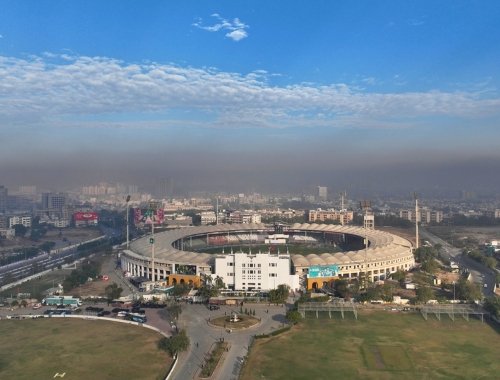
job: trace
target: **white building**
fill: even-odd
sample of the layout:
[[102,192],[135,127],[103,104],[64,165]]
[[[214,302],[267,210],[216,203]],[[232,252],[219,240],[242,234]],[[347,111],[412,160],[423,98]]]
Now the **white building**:
[[3,237],[10,240],[11,238],[12,240],[15,236],[15,230],[13,229],[0,229],[0,237]]
[[[441,223],[443,220],[443,211],[431,210],[423,208],[418,211],[417,218],[418,222],[427,224],[432,223]],[[409,220],[415,223],[415,210],[400,210],[400,218]]]
[[49,225],[51,225],[57,228],[65,228],[70,226],[70,220],[68,219],[60,218],[62,219],[56,218],[53,219],[49,218],[41,218],[40,221],[40,223],[45,223]]
[[324,186],[319,186],[317,187],[318,191],[318,200],[326,201],[328,197],[328,188]]
[[235,224],[261,224],[261,214],[251,211],[244,210],[246,211],[225,211],[225,222]]
[[27,228],[30,228],[32,224],[32,220],[31,216],[13,216],[9,218],[9,228],[11,228],[15,225],[22,225]]
[[215,276],[221,277],[228,288],[233,290],[242,291],[262,290],[265,291],[273,289],[282,284],[287,284],[293,288],[298,288],[298,277],[291,274],[291,263],[289,254],[254,253],[247,253],[239,252],[223,255],[217,255],[215,259]]
[[216,213],[213,211],[204,211],[200,213],[201,220],[201,224],[204,225],[206,225],[216,223],[217,219],[216,217]]

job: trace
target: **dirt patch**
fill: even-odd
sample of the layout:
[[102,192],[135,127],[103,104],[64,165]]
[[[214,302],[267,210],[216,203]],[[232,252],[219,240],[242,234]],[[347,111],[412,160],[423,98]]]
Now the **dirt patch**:
[[111,283],[109,281],[97,280],[93,280],[95,281],[88,282],[73,290],[73,292],[76,292],[79,296],[83,297],[96,296],[105,296],[105,287]]
[[375,368],[380,369],[384,369],[385,367],[384,361],[383,360],[382,355],[378,347],[376,346],[372,346],[371,348],[370,346],[370,351],[373,356],[374,361],[375,365]]

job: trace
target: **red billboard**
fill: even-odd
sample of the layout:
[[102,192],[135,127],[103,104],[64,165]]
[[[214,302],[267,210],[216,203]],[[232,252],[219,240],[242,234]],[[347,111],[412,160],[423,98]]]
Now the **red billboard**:
[[99,217],[97,212],[77,212],[73,214],[73,216],[75,221],[80,221],[84,222],[93,221],[97,221]]

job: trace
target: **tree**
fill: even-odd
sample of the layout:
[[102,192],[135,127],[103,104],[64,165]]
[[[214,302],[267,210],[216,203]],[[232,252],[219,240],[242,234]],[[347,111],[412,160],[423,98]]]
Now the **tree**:
[[173,357],[174,357],[179,353],[187,350],[190,344],[189,338],[186,333],[185,330],[181,330],[178,334],[173,336],[169,338],[164,337],[159,340],[158,344],[158,348],[167,352]]
[[382,299],[383,295],[382,288],[381,286],[371,286],[367,288],[365,295],[367,301],[372,300],[378,300]]
[[394,285],[391,283],[385,283],[385,284],[381,286],[381,296],[383,300],[387,302],[391,302],[393,300],[393,296],[395,289]]
[[481,290],[478,285],[470,282],[465,278],[461,278],[456,285],[456,295],[458,299],[466,300],[472,302],[482,299],[482,295]]
[[288,285],[284,284],[280,284],[282,285],[278,285],[277,289],[273,289],[269,291],[269,301],[276,304],[281,303],[285,303],[289,293],[289,289]]
[[225,287],[225,285],[223,281],[222,277],[218,276],[215,279],[214,284],[215,282],[214,286],[218,289],[224,289]]
[[431,287],[421,286],[416,291],[416,296],[417,294],[416,300],[421,303],[425,303],[430,300],[434,298],[434,292]]
[[209,285],[203,285],[199,290],[200,297],[201,296],[207,298],[215,297],[219,295],[219,291],[216,287]]
[[495,296],[491,296],[486,298],[484,304],[484,309],[489,312],[493,316],[497,318],[500,318],[500,297]]
[[286,313],[286,318],[289,322],[293,324],[297,324],[302,319],[302,315],[296,310],[291,310]]
[[437,261],[433,258],[429,258],[429,259],[424,261],[422,264],[422,268],[425,272],[433,274],[434,273],[438,270],[438,265]]
[[493,257],[485,257],[483,262],[487,267],[491,269],[495,269],[497,265],[497,260]]
[[106,285],[105,292],[107,299],[111,301],[111,300],[118,299],[123,291],[124,290],[120,287],[114,281],[113,283],[107,286]]
[[397,271],[391,274],[391,278],[396,281],[400,282],[400,283],[405,280],[406,274],[405,276],[405,272],[399,269]]
[[46,252],[50,252],[51,249],[55,247],[56,243],[52,241],[48,241],[39,245],[39,248],[44,251]]
[[176,297],[179,297],[185,295],[189,290],[188,286],[185,284],[176,284],[172,290],[172,295]]
[[28,229],[28,228],[21,224],[17,224],[13,226],[13,227],[15,231],[15,236],[24,236],[26,233]]
[[182,308],[180,304],[174,303],[167,307],[166,309],[169,315],[175,319],[177,319],[178,318],[182,311]]
[[337,279],[339,280],[335,280],[333,285],[336,295],[343,298],[350,298],[350,293],[347,280],[343,279]]

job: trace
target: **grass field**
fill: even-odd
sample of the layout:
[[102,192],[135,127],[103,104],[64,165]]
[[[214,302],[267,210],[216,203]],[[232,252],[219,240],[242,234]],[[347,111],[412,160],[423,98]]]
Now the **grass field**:
[[[283,245],[277,246],[272,247],[273,252],[277,252],[278,250],[282,253],[287,253],[287,247],[290,254],[296,254],[303,255],[314,254],[331,253],[342,252],[341,248],[330,245],[318,246],[294,244],[288,244],[288,246]],[[197,251],[212,254],[219,254],[223,252],[223,249],[219,247],[212,248],[210,247],[198,248]],[[252,245],[251,248],[252,252],[266,252],[270,249],[270,245]],[[233,245],[232,249],[236,252],[242,251],[247,252],[250,250],[249,245]],[[229,252],[231,248],[225,247],[224,252]]]
[[79,380],[96,379],[102,380],[111,379],[164,379],[171,362],[170,357],[164,352],[157,349],[157,342],[160,338],[159,334],[148,329],[105,321],[88,321],[77,319],[44,319],[12,321],[6,320],[0,321],[0,334],[1,338],[0,353],[0,380],[52,379],[56,373],[66,373],[65,379]]
[[272,379],[397,379],[500,379],[500,334],[489,326],[478,321],[424,320],[420,315],[410,314],[392,314],[384,312],[362,312],[357,321],[353,319],[308,319],[303,321],[289,332],[266,340],[256,340],[242,374],[241,380]]

